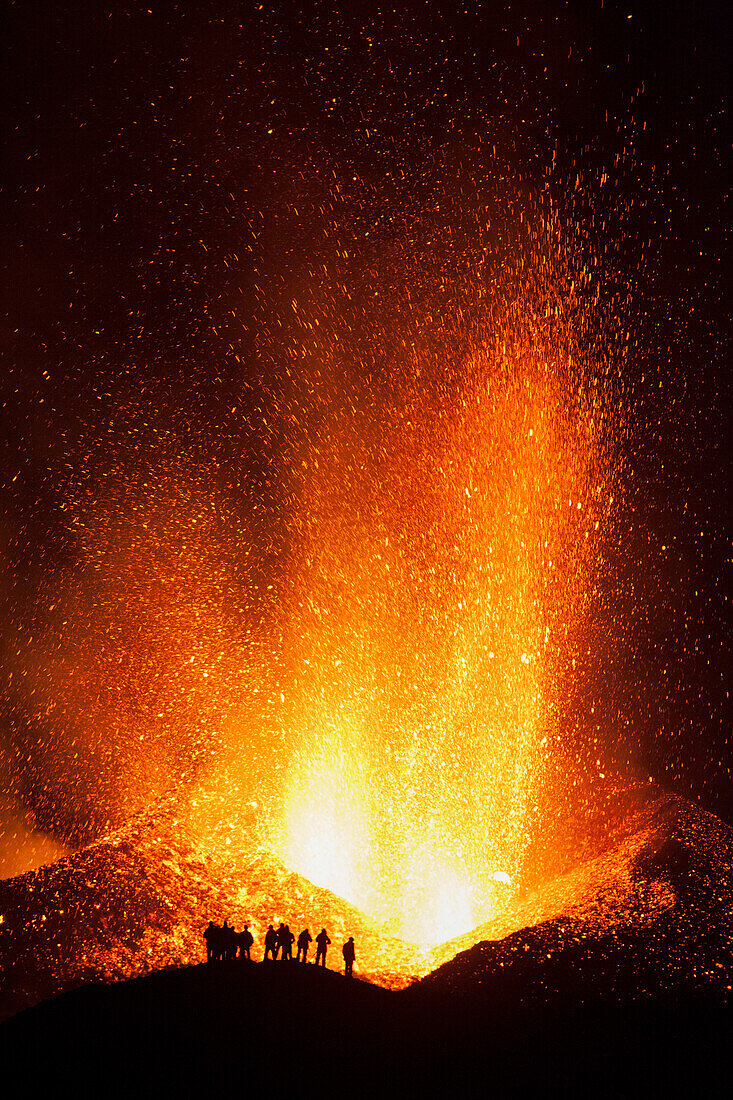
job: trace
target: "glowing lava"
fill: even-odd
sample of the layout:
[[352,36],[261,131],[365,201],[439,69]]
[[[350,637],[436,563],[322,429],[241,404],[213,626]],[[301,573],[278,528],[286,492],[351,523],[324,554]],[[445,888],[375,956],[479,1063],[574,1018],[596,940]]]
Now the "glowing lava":
[[[572,798],[564,711],[577,657],[592,650],[585,613],[602,599],[597,584],[613,491],[613,390],[616,368],[598,306],[599,276],[544,198],[512,197],[502,245],[475,195],[426,230],[427,240],[394,245],[375,239],[385,211],[379,194],[360,211],[376,224],[356,277],[343,244],[352,212],[334,184],[334,231],[324,234],[322,276],[312,267],[296,295],[273,305],[258,351],[269,363],[269,392],[244,429],[273,470],[271,499],[255,482],[251,457],[220,464],[218,439],[204,439],[206,456],[179,453],[180,409],[129,397],[110,423],[117,451],[93,430],[65,502],[82,560],[44,593],[38,628],[15,647],[13,673],[15,754],[52,775],[40,787],[36,805],[61,834],[81,841],[124,819],[166,788],[188,790],[191,826],[202,854],[262,846],[304,877],[350,901],[388,934],[424,946],[442,943],[494,917],[526,883],[537,841]],[[238,478],[247,483],[245,509],[232,487]],[[444,250],[459,235],[461,254]]]
[[392,369],[403,381],[394,400],[380,404],[367,428],[357,414],[321,427],[301,465],[292,563],[293,591],[288,607],[293,676],[282,694],[281,735],[290,748],[281,814],[271,842],[285,862],[349,900],[403,938],[425,945],[443,941],[486,921],[521,879],[528,845],[554,808],[546,803],[544,777],[549,755],[561,755],[560,700],[563,678],[570,673],[611,499],[607,433],[607,394],[562,317],[543,331],[526,320],[538,312],[524,303],[493,337],[489,329],[470,355],[456,361],[449,332],[422,360],[420,350]]

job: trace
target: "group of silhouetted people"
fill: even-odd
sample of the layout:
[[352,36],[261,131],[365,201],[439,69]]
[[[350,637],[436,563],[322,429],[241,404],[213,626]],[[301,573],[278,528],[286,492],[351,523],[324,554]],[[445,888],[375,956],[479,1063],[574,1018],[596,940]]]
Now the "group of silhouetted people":
[[[208,962],[237,958],[251,960],[251,949],[254,943],[254,939],[247,923],[239,933],[225,921],[221,927],[210,921],[203,934],[206,944]],[[281,922],[277,929],[270,923],[264,937],[264,950],[263,961],[293,961],[292,948],[296,940],[288,925]],[[316,948],[315,965],[326,966],[326,952],[332,942],[324,927],[315,938]],[[300,933],[297,940],[296,962],[306,963],[309,949],[314,940],[306,927]],[[344,972],[347,977],[352,977],[355,955],[355,947],[353,935],[343,944]]]
[[242,932],[238,932],[225,921],[222,928],[210,922],[204,933],[204,938],[206,942],[208,962],[230,959],[242,958],[251,959],[250,949],[255,941],[246,923]]

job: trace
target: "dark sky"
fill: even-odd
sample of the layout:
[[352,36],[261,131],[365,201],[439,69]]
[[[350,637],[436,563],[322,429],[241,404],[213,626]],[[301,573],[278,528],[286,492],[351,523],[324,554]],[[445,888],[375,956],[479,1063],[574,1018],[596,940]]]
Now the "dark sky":
[[[7,616],[21,624],[44,577],[75,554],[58,507],[75,464],[75,443],[130,392],[164,393],[183,409],[191,402],[214,427],[233,398],[256,405],[268,380],[255,351],[268,297],[284,293],[300,242],[270,224],[303,155],[366,178],[399,172],[418,185],[447,144],[486,157],[489,145],[510,146],[526,180],[539,180],[554,156],[558,192],[577,175],[593,181],[604,164],[616,164],[607,199],[590,194],[589,204],[606,204],[618,276],[631,290],[634,331],[625,380],[634,425],[624,458],[633,472],[626,505],[635,518],[619,571],[633,580],[639,611],[619,694],[617,752],[733,820],[733,783],[725,677],[730,637],[728,285],[726,238],[728,233],[730,17],[725,3],[445,3],[401,3],[393,9],[360,3],[65,3],[7,3],[3,44],[3,354],[0,468]],[[650,565],[648,533],[675,546],[674,559]],[[180,426],[189,447],[195,431],[185,416]],[[244,462],[256,466],[259,457],[243,445]]]

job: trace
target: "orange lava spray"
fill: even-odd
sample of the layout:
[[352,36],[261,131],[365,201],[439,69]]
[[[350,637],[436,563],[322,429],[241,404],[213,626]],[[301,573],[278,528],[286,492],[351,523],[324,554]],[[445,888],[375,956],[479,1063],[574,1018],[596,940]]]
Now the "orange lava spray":
[[[554,271],[500,310],[475,279],[477,305],[467,326],[465,286],[455,311],[444,310],[440,330],[422,344],[403,342],[402,362],[391,362],[390,375],[401,380],[387,400],[366,403],[347,384],[340,414],[319,425],[299,466],[288,623],[293,677],[282,697],[281,722],[290,760],[274,843],[286,862],[314,881],[347,898],[405,938],[423,944],[442,942],[487,920],[521,885],[528,846],[558,807],[548,803],[547,764],[561,759],[560,693],[588,601],[594,600],[593,575],[610,499],[609,363],[593,361],[584,350],[570,301],[573,293]],[[332,383],[339,370],[319,359],[319,375]]]

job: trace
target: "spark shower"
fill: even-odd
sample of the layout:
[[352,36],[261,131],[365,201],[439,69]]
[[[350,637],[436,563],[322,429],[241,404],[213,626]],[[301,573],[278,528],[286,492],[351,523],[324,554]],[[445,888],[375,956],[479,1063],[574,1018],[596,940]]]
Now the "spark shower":
[[61,833],[83,841],[174,787],[205,851],[266,846],[302,875],[344,897],[395,934],[422,944],[442,942],[490,918],[553,859],[555,820],[568,815],[601,766],[595,742],[579,743],[576,690],[594,662],[599,634],[608,627],[606,546],[612,533],[622,418],[617,391],[625,341],[587,225],[569,203],[561,214],[550,189],[500,176],[490,188],[456,165],[437,171],[416,205],[413,179],[388,187],[346,181],[342,171],[312,163],[282,200],[282,215],[298,223],[304,258],[288,277],[264,279],[256,309],[258,388],[248,382],[214,428],[200,392],[185,403],[156,383],[134,390],[124,380],[64,443],[71,456],[59,506],[76,558],[41,584],[31,623],[21,621],[10,659],[15,753],[35,782],[35,809]]
[[[272,431],[289,439],[277,476],[285,486],[287,542],[275,620],[280,671],[267,718],[251,714],[230,724],[225,765],[206,771],[203,781],[221,843],[221,818],[239,820],[234,835],[248,827],[235,802],[254,808],[263,841],[303,875],[356,904],[392,932],[423,944],[443,942],[490,918],[524,886],[528,865],[540,866],[553,844],[545,835],[554,816],[567,811],[578,793],[579,749],[566,729],[578,661],[588,664],[604,599],[602,551],[613,517],[615,457],[622,420],[614,401],[618,372],[613,331],[603,343],[598,272],[549,204],[522,212],[502,248],[485,210],[473,211],[470,230],[461,208],[455,223],[470,246],[457,258],[430,256],[419,271],[377,251],[369,297],[361,282],[358,323],[353,322],[353,294],[328,266],[291,301],[284,388],[274,407]],[[252,782],[251,755],[266,756],[272,754],[259,785]],[[284,355],[280,340],[271,356]]]

